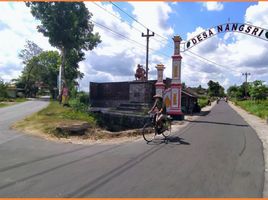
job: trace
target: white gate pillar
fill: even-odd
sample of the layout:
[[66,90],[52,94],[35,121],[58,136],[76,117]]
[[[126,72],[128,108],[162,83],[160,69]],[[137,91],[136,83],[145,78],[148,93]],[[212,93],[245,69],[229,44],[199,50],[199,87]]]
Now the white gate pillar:
[[181,63],[182,57],[180,54],[180,44],[182,40],[180,36],[175,36],[173,37],[174,45],[174,54],[172,57],[172,73],[171,92],[171,105],[169,114],[173,116],[173,118],[177,118],[179,119],[183,118],[183,114],[181,110],[181,92],[182,88],[181,79]]
[[156,68],[157,70],[157,81],[155,85],[156,89],[156,94],[158,94],[162,96],[163,96],[163,93],[165,89],[165,84],[163,82],[163,72],[165,68],[163,64],[157,64]]

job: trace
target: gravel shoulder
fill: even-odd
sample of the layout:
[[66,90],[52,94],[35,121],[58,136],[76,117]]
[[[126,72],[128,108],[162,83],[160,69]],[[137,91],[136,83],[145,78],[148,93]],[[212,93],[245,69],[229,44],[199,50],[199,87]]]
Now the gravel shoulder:
[[265,166],[265,173],[264,171],[265,177],[264,188],[263,193],[263,197],[266,198],[268,197],[268,134],[267,136],[268,125],[265,120],[258,117],[249,113],[241,108],[237,106],[236,106],[231,102],[229,102],[229,104],[245,121],[254,129],[257,134],[263,145],[263,150]]

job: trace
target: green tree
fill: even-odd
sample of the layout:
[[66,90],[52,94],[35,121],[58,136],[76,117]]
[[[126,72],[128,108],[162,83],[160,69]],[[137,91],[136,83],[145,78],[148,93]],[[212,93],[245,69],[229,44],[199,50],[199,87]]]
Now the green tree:
[[239,86],[233,85],[234,86],[230,86],[227,90],[227,95],[232,98],[237,98],[241,96],[240,92],[239,91]]
[[84,54],[81,54],[75,50],[72,50],[67,52],[66,60],[66,64],[65,73],[66,79],[67,79],[69,84],[67,85],[72,85],[76,83],[75,79],[81,79],[83,78],[84,74],[79,71],[79,65],[78,63],[83,60],[84,60],[83,55]]
[[76,59],[75,62],[76,64],[80,61],[84,59],[84,54],[81,50],[91,50],[98,45],[97,44],[101,42],[100,37],[98,33],[93,34],[93,24],[89,21],[92,15],[88,10],[83,2],[27,2],[26,5],[31,8],[31,12],[33,16],[42,22],[37,28],[39,32],[43,33],[44,36],[48,37],[51,45],[59,49],[61,53],[61,59],[62,77],[66,82],[65,70],[66,62],[66,58],[69,54],[76,55]]
[[184,89],[184,91],[187,87],[185,83],[186,82],[182,82],[182,89]]
[[27,73],[24,74],[24,77],[22,81],[21,79],[19,83],[17,82],[21,88],[24,88],[26,96],[31,96],[31,91],[32,93],[34,89],[35,91],[33,84],[30,80],[31,74],[32,71],[35,66],[35,62],[33,62],[33,58],[41,53],[42,53],[43,50],[35,43],[31,41],[27,40],[26,43],[25,48],[20,51],[19,54],[19,58],[21,58],[24,65],[27,66]]
[[56,51],[45,51],[36,56],[29,60],[27,64],[24,68],[20,77],[17,81],[17,86],[19,85],[21,86],[26,85],[26,95],[29,96],[35,96],[38,91],[38,85],[45,85],[49,90],[53,97],[55,97],[55,90],[57,87],[57,76],[59,71],[60,61],[60,56],[58,52]]
[[242,94],[242,98],[247,97],[249,97],[250,96],[249,91],[249,83],[244,82],[239,88],[240,93]]
[[257,80],[252,83],[251,83],[249,87],[249,91],[250,97],[257,100],[261,100],[266,99],[266,98],[268,94],[268,87],[262,83],[264,82],[260,80]]
[[7,86],[1,78],[0,79],[0,99],[1,97],[6,98],[7,96]]
[[217,82],[215,82],[211,80],[208,83],[208,94],[211,98],[212,96],[219,97],[223,97],[225,95],[224,92],[224,88]]

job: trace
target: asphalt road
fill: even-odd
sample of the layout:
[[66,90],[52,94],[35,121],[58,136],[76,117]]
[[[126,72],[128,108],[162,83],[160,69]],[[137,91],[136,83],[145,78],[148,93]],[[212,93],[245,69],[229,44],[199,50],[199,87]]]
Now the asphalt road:
[[253,129],[223,101],[217,104],[208,115],[200,117],[171,138],[167,145],[159,140],[154,143],[146,144],[141,137],[135,141],[118,144],[112,144],[79,145],[58,143],[44,140],[40,138],[22,134],[8,129],[13,122],[46,106],[46,102],[28,102],[0,109],[0,197],[262,197],[264,178],[264,163],[261,143]]

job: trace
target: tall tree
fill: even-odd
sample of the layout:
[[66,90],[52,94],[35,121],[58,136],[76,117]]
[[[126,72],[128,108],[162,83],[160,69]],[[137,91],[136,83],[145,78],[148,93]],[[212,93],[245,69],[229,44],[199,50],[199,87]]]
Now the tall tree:
[[[26,96],[35,96],[35,94],[38,90],[37,83],[43,85],[45,85],[49,90],[52,96],[54,97],[55,93],[55,88],[57,88],[57,76],[59,71],[60,61],[60,56],[58,52],[56,51],[45,51],[38,55],[39,56],[34,56],[33,58],[29,60],[27,64],[24,68],[20,77],[17,81],[17,85],[23,86],[27,85],[25,92],[26,92]],[[28,72],[31,71],[31,73]]]
[[208,92],[209,96],[223,97],[225,95],[224,92],[224,88],[217,82],[215,82],[211,80],[207,83],[208,85]]
[[59,49],[61,53],[61,68],[60,73],[62,73],[62,76],[65,81],[65,73],[66,55],[74,50],[79,56],[78,62],[82,59],[84,59],[84,54],[81,50],[91,50],[98,45],[97,44],[101,42],[100,37],[98,33],[93,34],[93,24],[89,21],[92,15],[88,10],[83,2],[27,2],[26,5],[31,8],[31,12],[33,16],[37,19],[41,21],[41,25],[37,27],[38,31],[48,38],[51,45]]
[[29,61],[30,60],[35,56],[39,55],[43,50],[35,43],[32,41],[28,40],[27,39],[26,44],[23,49],[19,52],[19,58],[21,58],[23,63],[24,64],[26,65]]
[[241,91],[239,86],[233,85],[234,86],[230,86],[227,90],[227,93],[229,97],[234,98],[242,98],[243,96],[242,92]]
[[25,92],[26,96],[30,95],[31,91],[29,90],[34,90],[33,86],[29,86],[33,84],[32,83],[30,79],[32,70],[36,65],[34,57],[38,56],[39,54],[43,52],[42,48],[41,48],[35,43],[29,40],[27,40],[26,43],[25,48],[20,51],[19,54],[19,58],[23,59],[22,60],[22,62],[27,68],[27,73],[24,74],[23,85]]

